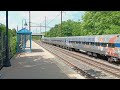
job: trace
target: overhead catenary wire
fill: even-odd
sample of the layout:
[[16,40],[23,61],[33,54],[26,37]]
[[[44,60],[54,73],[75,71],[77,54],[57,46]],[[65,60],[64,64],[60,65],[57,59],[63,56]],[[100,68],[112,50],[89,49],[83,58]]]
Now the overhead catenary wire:
[[59,16],[62,14],[58,14],[57,16],[53,18],[50,22],[47,23],[47,26],[49,24]]

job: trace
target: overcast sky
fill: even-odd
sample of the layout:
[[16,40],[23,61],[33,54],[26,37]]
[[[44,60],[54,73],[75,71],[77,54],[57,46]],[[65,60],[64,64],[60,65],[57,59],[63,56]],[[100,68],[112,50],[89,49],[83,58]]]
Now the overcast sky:
[[[59,24],[61,21],[61,16],[60,11],[31,11],[31,26],[37,26],[41,24],[43,26],[45,26],[45,17],[46,15],[46,20],[47,26],[53,27],[56,25],[54,24]],[[29,20],[29,12],[27,11],[11,11],[7,12],[9,13],[9,27],[10,29],[15,28],[17,29],[17,24],[18,26],[19,31],[22,27],[22,20],[25,22],[26,21],[22,19],[27,19],[26,20],[28,25],[30,24],[28,24]],[[81,17],[84,13],[84,11],[63,11],[63,21],[65,21],[69,19],[76,21],[78,21],[80,19],[81,21]],[[5,11],[0,11],[0,23],[5,24],[6,20],[5,21],[6,15],[5,17],[6,13]],[[33,33],[40,32],[40,28],[32,27],[31,30]],[[43,33],[45,30],[46,29],[43,27],[42,27],[41,30]],[[47,31],[51,29],[49,28],[45,28],[47,29]]]

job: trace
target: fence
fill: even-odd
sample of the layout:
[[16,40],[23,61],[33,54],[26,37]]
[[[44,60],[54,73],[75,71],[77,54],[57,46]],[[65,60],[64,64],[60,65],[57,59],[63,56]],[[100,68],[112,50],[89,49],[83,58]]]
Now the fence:
[[6,56],[6,51],[5,44],[6,46],[5,40],[6,42],[5,37],[5,33],[0,32],[0,67],[4,66],[3,65],[3,60],[5,60]]
[[[0,69],[3,65],[3,61],[5,60],[6,56],[6,37],[5,33],[1,32],[0,33]],[[16,41],[13,40],[17,39],[11,36],[9,36],[9,43],[8,41],[9,49],[9,53],[8,51],[9,55],[9,59],[11,59],[14,55],[16,52]]]

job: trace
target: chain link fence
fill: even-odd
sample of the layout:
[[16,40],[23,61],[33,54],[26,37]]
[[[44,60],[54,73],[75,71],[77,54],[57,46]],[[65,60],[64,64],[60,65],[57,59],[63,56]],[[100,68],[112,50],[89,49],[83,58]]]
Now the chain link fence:
[[[6,34],[4,32],[0,32],[0,69],[3,65],[3,62],[6,58]],[[16,51],[16,37],[11,37],[13,36],[9,35],[9,43],[8,41],[9,49],[9,53],[8,51],[9,55],[9,59],[10,59],[15,55]]]
[[0,33],[0,69],[3,65],[3,61],[5,60],[6,56],[6,47],[5,49],[6,42],[5,37],[5,33],[1,32]]

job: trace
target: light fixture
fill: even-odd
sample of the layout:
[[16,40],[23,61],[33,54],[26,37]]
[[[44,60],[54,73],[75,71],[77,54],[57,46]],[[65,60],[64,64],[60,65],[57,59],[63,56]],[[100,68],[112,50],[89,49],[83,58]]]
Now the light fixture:
[[28,26],[26,22],[26,19],[25,22],[24,26]]

